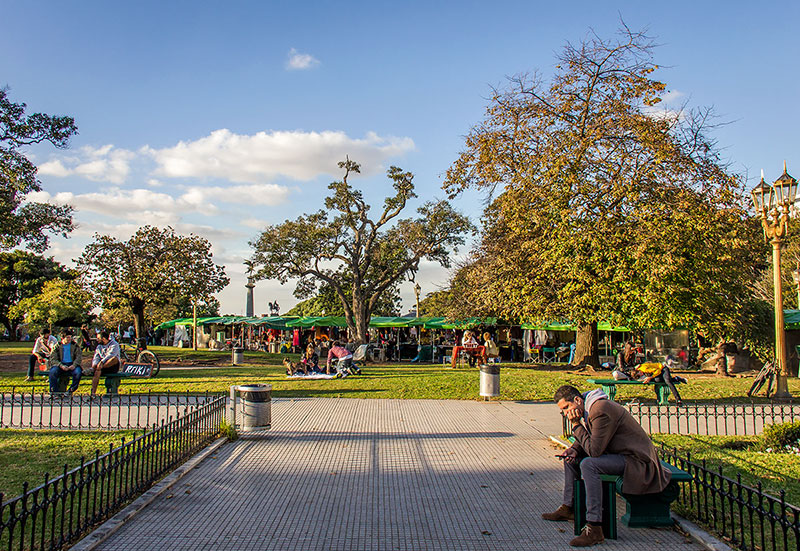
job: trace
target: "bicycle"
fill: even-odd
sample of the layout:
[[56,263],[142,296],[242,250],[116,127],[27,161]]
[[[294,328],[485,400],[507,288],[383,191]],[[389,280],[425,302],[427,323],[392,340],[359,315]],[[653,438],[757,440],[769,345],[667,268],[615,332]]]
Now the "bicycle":
[[151,377],[155,376],[159,373],[160,367],[160,363],[158,358],[155,353],[147,349],[146,341],[140,340],[136,347],[122,343],[120,346],[120,357],[125,362],[131,362],[134,358],[136,363],[146,363],[152,365],[152,372]]
[[748,398],[758,393],[765,383],[767,384],[766,393],[766,397],[769,398],[772,393],[772,390],[776,387],[777,375],[777,370],[774,362],[767,362],[761,369],[747,393]]

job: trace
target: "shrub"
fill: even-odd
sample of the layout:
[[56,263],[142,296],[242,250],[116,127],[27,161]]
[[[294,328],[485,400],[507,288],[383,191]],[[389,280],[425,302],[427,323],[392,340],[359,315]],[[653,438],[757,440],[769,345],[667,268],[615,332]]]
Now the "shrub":
[[223,420],[220,424],[220,431],[223,436],[227,437],[229,441],[234,441],[238,438],[238,434],[235,427],[230,424],[227,420]]
[[764,446],[767,451],[783,451],[788,448],[797,447],[800,439],[800,421],[786,423],[774,424],[766,426],[763,432],[764,442]]

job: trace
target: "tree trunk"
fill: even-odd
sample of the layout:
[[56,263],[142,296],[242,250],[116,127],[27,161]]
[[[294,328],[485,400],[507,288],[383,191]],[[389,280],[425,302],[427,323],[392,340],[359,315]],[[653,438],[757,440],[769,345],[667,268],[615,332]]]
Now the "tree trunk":
[[134,319],[134,325],[137,339],[144,336],[145,332],[145,323],[144,318],[145,302],[140,299],[133,299],[131,302],[131,307]]
[[594,368],[599,368],[598,350],[599,346],[597,323],[592,323],[582,323],[578,324],[576,335],[576,346],[575,353],[572,364],[573,366],[588,365]]
[[355,342],[356,346],[363,344],[367,344],[369,341],[369,336],[368,332],[369,328],[370,317],[364,308],[360,308],[354,312],[353,319],[353,328],[355,335]]

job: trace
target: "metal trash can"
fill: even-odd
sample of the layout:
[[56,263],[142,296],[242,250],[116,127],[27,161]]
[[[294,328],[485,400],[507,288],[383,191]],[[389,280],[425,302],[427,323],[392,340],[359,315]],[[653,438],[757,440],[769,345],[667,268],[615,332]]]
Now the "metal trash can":
[[480,368],[480,396],[487,397],[495,397],[499,396],[500,388],[500,367],[496,365],[482,365]]
[[272,389],[271,385],[263,384],[254,384],[252,385],[241,385],[237,387],[241,398],[242,410],[242,417],[241,432],[247,432],[265,429],[269,429],[271,425],[271,395]]
[[243,348],[239,347],[234,347],[232,350],[232,365],[239,365],[243,364]]

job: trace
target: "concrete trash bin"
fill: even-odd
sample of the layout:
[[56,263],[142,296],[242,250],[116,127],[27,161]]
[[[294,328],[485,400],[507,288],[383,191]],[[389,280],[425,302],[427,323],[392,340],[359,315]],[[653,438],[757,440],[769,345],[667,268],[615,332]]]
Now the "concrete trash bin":
[[480,368],[480,396],[487,397],[494,397],[499,396],[500,388],[500,367],[496,365],[482,365]]
[[232,365],[239,365],[243,364],[243,348],[239,347],[234,347],[232,350]]
[[237,387],[241,398],[242,410],[242,417],[241,432],[247,432],[264,429],[269,429],[271,425],[271,395],[272,389],[271,385],[263,384],[255,384],[251,385],[241,385]]

